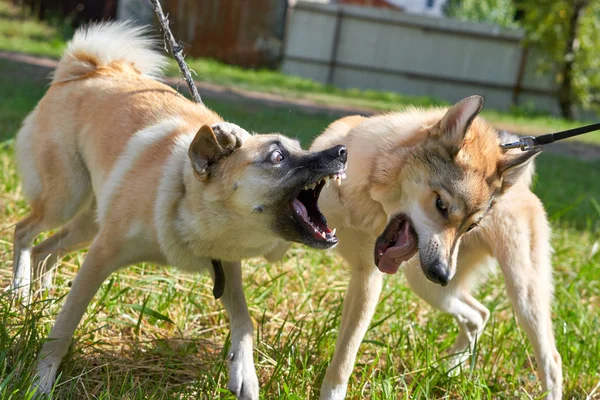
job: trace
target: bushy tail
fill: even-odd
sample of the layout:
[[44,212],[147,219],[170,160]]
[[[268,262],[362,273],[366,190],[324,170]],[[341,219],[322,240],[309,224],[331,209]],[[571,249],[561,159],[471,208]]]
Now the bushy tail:
[[166,65],[166,58],[154,49],[156,45],[156,41],[146,35],[149,31],[149,27],[136,26],[130,22],[120,22],[97,23],[78,29],[63,55],[53,76],[53,83],[76,79],[112,62],[117,61],[130,62],[143,75],[158,79],[162,74],[162,70]]

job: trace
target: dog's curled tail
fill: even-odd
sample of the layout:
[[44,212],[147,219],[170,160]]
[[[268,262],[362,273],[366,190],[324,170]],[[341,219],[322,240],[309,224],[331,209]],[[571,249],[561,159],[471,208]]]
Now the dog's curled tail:
[[155,79],[162,76],[162,72],[167,63],[167,59],[155,49],[157,44],[155,39],[147,36],[149,27],[137,26],[128,21],[120,22],[97,23],[78,29],[66,49],[53,75],[52,83],[63,82],[82,77],[102,67],[107,66],[113,62],[123,62],[130,63],[141,74]]

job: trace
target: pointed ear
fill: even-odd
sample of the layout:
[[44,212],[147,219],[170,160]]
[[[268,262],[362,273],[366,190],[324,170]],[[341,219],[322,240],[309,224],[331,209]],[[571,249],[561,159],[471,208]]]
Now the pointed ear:
[[443,117],[438,124],[440,131],[441,137],[456,144],[461,144],[464,138],[466,132],[474,119],[483,107],[484,101],[483,96],[475,95],[464,99],[452,106]]
[[503,191],[514,185],[521,176],[526,170],[530,163],[538,153],[539,154],[542,150],[541,146],[540,148],[535,148],[526,152],[508,152],[503,155],[498,164],[498,170],[499,174],[502,178],[502,191]]
[[195,136],[189,148],[188,152],[196,177],[201,180],[204,180],[208,178],[208,167],[210,163],[218,158],[223,153],[223,149],[219,143],[213,131],[210,126],[206,125],[201,127]]

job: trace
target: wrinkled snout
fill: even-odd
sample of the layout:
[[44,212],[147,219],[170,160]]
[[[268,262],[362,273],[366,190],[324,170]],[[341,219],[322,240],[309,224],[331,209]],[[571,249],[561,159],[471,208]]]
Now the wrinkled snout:
[[439,260],[436,260],[431,263],[426,265],[422,264],[421,267],[424,273],[428,279],[434,283],[439,284],[442,286],[447,286],[450,280],[450,270],[448,264]]
[[347,162],[347,150],[346,146],[342,145],[338,145],[331,148],[324,150],[323,152],[331,157],[335,160],[344,164]]
[[311,160],[307,165],[312,171],[312,173],[317,174],[326,172],[329,173],[343,172],[345,170],[347,162],[347,150],[346,146],[341,145],[337,145],[330,148],[314,153],[310,156]]

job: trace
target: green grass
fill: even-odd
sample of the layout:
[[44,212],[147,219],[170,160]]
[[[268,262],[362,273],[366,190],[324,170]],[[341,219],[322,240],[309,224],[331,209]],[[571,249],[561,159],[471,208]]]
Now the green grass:
[[[249,70],[212,60],[186,58],[190,66],[196,72],[198,80],[230,87],[279,95],[289,98],[309,100],[321,105],[341,105],[380,111],[398,110],[408,105],[428,106],[447,105],[447,103],[438,99],[427,97],[405,96],[399,93],[370,90],[341,89],[303,78],[286,75],[278,71],[266,70]],[[72,32],[64,23],[42,23],[23,16],[21,11],[5,3],[0,2],[0,50],[15,51],[58,58],[62,53],[65,44]],[[524,134],[540,134],[578,127],[585,122],[570,122],[563,119],[536,113],[530,104],[508,112],[501,112],[493,110],[484,110],[483,115],[498,128]],[[600,132],[594,132],[570,140],[596,144],[600,143]],[[180,73],[176,64],[172,62],[168,70],[168,75],[179,76]]]
[[[75,335],[75,343],[63,363],[55,397],[62,399],[129,399],[234,398],[226,391],[228,324],[222,305],[211,297],[211,283],[207,275],[186,275],[173,269],[144,264],[126,269],[110,277],[95,297]],[[476,295],[492,310],[492,319],[479,342],[473,369],[452,379],[443,371],[445,353],[458,333],[453,319],[431,309],[408,290],[401,275],[388,277],[374,321],[363,342],[349,388],[348,399],[388,399],[393,398],[422,399],[455,398],[475,399],[534,398],[540,393],[531,360],[533,356],[523,331],[517,327],[500,278],[494,274]],[[348,273],[334,252],[313,251],[296,245],[281,264],[270,265],[259,259],[245,262],[245,289],[256,330],[255,360],[263,399],[314,399],[334,348]],[[597,251],[600,229],[600,187],[597,181],[600,164],[545,154],[539,157],[535,189],[545,203],[554,229],[556,296],[554,307],[555,328],[565,376],[565,398],[584,398],[597,385],[600,366],[600,340],[598,336],[600,297],[600,257]],[[54,291],[25,310],[13,306],[6,291],[0,294],[0,399],[29,399],[32,373],[42,341],[48,333],[85,253],[79,252],[63,260]],[[14,163],[13,137],[23,117],[32,109],[46,89],[45,71],[28,70],[17,64],[2,62],[0,66],[0,261],[0,282],[3,288],[10,284],[12,258],[12,226],[27,213]],[[208,101],[208,105],[229,119],[259,132],[282,131],[307,143],[331,121],[330,117],[253,105]],[[152,312],[139,315],[142,303]]]
[[54,57],[59,57],[65,45],[65,38],[71,33],[71,29],[67,28],[65,23],[50,24],[46,23],[41,23],[29,17],[25,9],[20,9],[15,7],[3,0],[0,3],[0,49],[7,51],[21,52],[38,55]]

